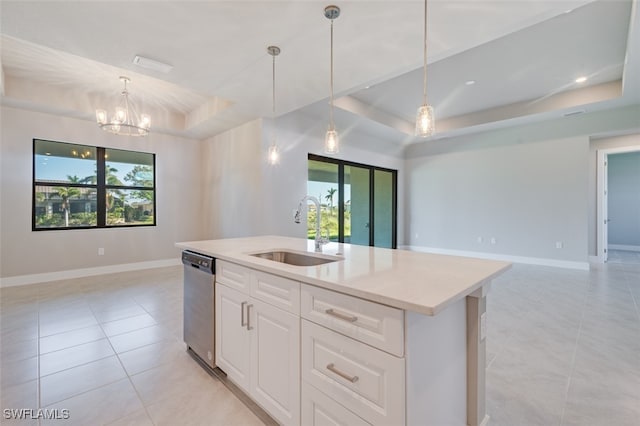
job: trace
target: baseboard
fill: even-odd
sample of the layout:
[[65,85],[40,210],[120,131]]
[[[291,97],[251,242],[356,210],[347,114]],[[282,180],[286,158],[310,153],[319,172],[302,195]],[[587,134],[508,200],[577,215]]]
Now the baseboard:
[[602,256],[598,256],[589,256],[589,263],[591,264],[595,263],[596,264],[603,264],[604,262]]
[[540,258],[506,255],[502,254],[445,249],[410,245],[398,248],[414,251],[429,253],[480,258],[484,259],[506,261],[516,263],[530,264],[544,266],[548,266],[566,268],[570,269],[589,270],[589,262],[568,261],[544,258]]
[[608,249],[618,250],[629,251],[640,252],[640,246],[634,245],[628,245],[612,244],[608,244]]
[[113,273],[148,269],[162,267],[175,266],[181,263],[179,258],[167,259],[105,266],[99,267],[78,269],[26,275],[14,276],[10,277],[0,278],[0,288],[33,284],[52,281],[85,277]]

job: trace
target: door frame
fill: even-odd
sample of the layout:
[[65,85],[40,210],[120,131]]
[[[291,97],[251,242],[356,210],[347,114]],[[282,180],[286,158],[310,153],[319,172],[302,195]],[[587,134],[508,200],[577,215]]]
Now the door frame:
[[608,228],[607,224],[608,218],[608,194],[607,196],[608,155],[613,154],[629,153],[640,151],[640,145],[631,145],[622,147],[601,149],[597,150],[597,194],[596,201],[597,205],[596,220],[596,232],[597,238],[596,242],[597,250],[597,259],[599,263],[606,263],[608,259]]
[[338,194],[339,198],[338,202],[339,224],[339,242],[344,242],[344,205],[343,192],[342,188],[344,184],[344,167],[347,166],[357,167],[369,170],[369,176],[370,180],[369,185],[369,200],[370,204],[369,217],[369,246],[374,246],[374,219],[375,215],[374,208],[375,193],[374,182],[374,174],[375,170],[390,172],[392,176],[392,239],[392,248],[397,249],[397,207],[398,202],[397,189],[397,170],[339,159],[317,155],[317,154],[308,153],[308,157],[307,161],[311,160],[334,164],[338,164],[338,183],[339,189]]

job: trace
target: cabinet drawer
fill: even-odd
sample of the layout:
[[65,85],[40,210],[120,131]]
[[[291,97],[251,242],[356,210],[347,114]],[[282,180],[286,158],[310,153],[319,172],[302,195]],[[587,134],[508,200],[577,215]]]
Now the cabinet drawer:
[[404,312],[398,309],[309,285],[302,284],[301,293],[301,313],[302,317],[400,357],[404,356]]
[[307,383],[303,381],[302,388],[302,404],[301,408],[302,414],[302,424],[306,426],[371,426],[371,424],[365,421],[323,393]]
[[287,311],[296,315],[300,315],[300,283],[289,279],[257,271],[252,271],[250,292],[252,297],[258,299]]
[[222,260],[216,260],[216,281],[228,286],[229,287],[234,288],[246,294],[249,294],[250,283],[251,279],[251,269],[232,263]]
[[372,424],[391,425],[400,425],[405,423],[405,362],[403,358],[399,358],[305,320],[302,320],[302,376],[304,380],[326,394],[341,402],[345,407]]

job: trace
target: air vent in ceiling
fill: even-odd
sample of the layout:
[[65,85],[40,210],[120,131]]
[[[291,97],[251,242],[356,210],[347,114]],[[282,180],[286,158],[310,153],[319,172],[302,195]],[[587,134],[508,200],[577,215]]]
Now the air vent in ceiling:
[[157,71],[164,73],[169,73],[173,68],[173,66],[165,63],[148,58],[138,55],[136,55],[133,60],[133,63],[136,65],[146,69]]

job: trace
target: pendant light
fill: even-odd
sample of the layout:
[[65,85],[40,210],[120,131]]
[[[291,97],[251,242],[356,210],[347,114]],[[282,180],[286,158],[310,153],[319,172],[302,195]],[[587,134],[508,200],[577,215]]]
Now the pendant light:
[[415,136],[426,137],[431,136],[435,131],[434,111],[432,106],[427,104],[427,0],[425,0],[424,9],[424,72],[423,89],[424,87],[423,96],[423,104],[418,109],[416,116]]
[[268,46],[267,51],[272,57],[273,61],[272,62],[272,119],[273,123],[272,138],[271,144],[268,150],[268,160],[269,164],[274,165],[279,164],[279,149],[277,145],[276,136],[275,111],[276,113],[276,100],[275,83],[276,79],[275,62],[276,56],[280,54],[281,50],[278,46]]
[[331,20],[331,46],[330,53],[331,51],[330,63],[330,121],[327,133],[326,132],[324,150],[328,154],[337,154],[339,151],[339,137],[334,125],[333,114],[334,105],[333,70],[333,25],[334,19],[338,18],[340,14],[340,8],[334,5],[329,5],[324,10],[324,14],[326,18]]

